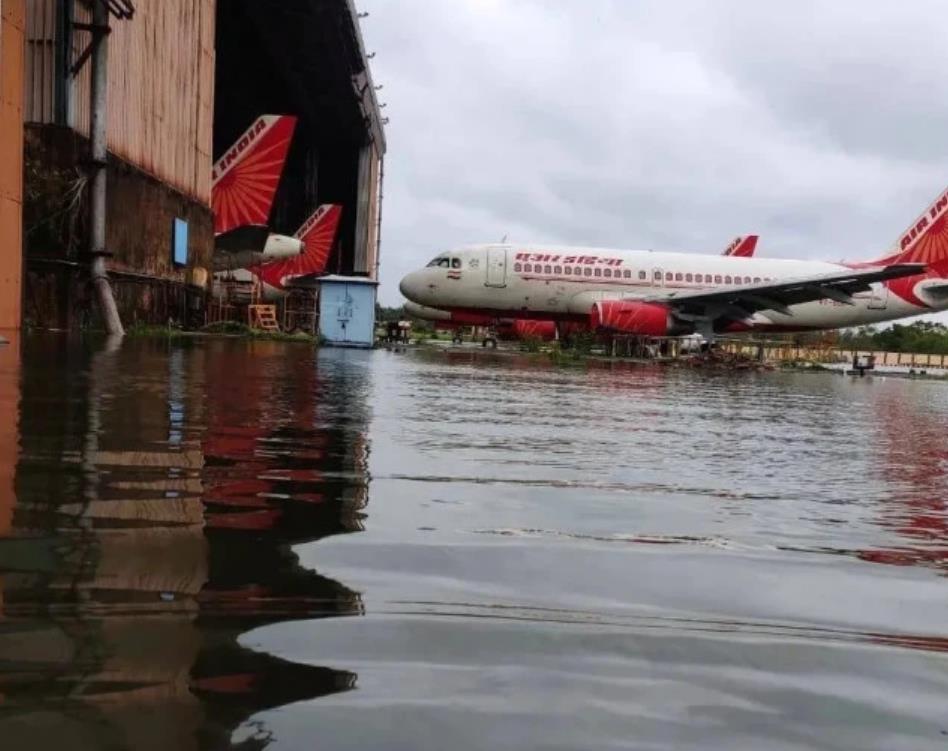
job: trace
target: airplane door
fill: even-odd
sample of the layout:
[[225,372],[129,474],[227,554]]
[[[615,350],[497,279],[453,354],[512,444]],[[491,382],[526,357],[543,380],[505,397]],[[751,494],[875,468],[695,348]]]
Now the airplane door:
[[867,308],[874,310],[882,310],[886,309],[888,300],[889,290],[888,286],[884,283],[876,283],[871,285],[871,296],[868,303]]
[[506,287],[507,256],[507,250],[503,247],[491,247],[487,248],[486,286],[497,287]]

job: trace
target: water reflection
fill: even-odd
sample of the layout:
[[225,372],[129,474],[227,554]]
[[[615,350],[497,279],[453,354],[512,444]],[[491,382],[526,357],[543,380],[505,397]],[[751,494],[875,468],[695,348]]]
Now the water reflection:
[[908,393],[901,389],[881,386],[873,404],[878,424],[884,428],[874,432],[873,448],[878,456],[877,470],[895,491],[879,508],[878,524],[897,535],[898,544],[865,551],[859,555],[865,560],[896,565],[928,565],[948,574],[948,452],[944,439],[945,426],[944,415],[932,409],[928,401],[930,388],[941,389],[941,384],[923,384],[919,391]]
[[[0,731],[11,742],[78,748],[216,748],[229,746],[232,731],[259,710],[355,688],[356,675],[333,667],[302,665],[243,648],[236,639],[251,627],[294,619],[361,614],[361,596],[344,585],[301,566],[290,545],[360,530],[367,498],[366,377],[362,371],[327,386],[320,369],[346,368],[330,354],[317,363],[311,348],[267,343],[218,342],[178,346],[141,342],[90,350],[55,338],[25,341],[22,380],[10,351],[0,363],[0,420],[21,430],[5,432],[0,450]],[[270,736],[262,727],[241,745],[262,748]]]

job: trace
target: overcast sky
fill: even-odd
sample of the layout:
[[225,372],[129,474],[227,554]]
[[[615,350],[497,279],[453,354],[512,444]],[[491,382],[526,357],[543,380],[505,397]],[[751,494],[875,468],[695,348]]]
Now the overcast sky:
[[440,251],[461,244],[502,240],[719,253],[736,234],[759,233],[758,255],[833,260],[871,258],[893,245],[902,231],[948,183],[948,19],[943,1],[803,0],[781,4],[723,0],[358,0],[367,50],[377,52],[371,68],[388,116],[382,234],[381,301],[400,305],[399,279]]

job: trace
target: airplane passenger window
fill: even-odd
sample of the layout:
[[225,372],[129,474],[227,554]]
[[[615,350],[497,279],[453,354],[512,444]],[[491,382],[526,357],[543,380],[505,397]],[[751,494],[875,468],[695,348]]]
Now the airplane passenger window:
[[725,278],[724,280],[726,284],[730,284],[732,283],[732,279],[731,276],[725,276]]
[[547,274],[551,274],[552,272],[551,266],[550,265],[546,265],[544,268],[544,273]]
[[675,281],[683,281],[683,274],[679,272],[678,271],[675,275]]
[[572,275],[572,267],[568,266],[567,265],[564,269],[566,275]]
[[530,264],[524,264],[524,272],[528,273],[532,272],[532,265]]
[[587,276],[591,276],[592,274],[592,269],[588,267],[587,266],[584,270],[584,275]]
[[693,274],[689,273],[685,276],[686,283],[687,282],[692,282],[693,280]]
[[759,277],[754,277],[753,279],[754,283],[759,283],[761,282],[761,278]]
[[460,258],[452,258],[451,261],[451,268],[456,269],[460,269],[462,264]]
[[612,275],[612,270],[608,268],[604,270],[604,276],[607,277],[611,277]]
[[654,271],[654,279],[658,281],[661,281],[662,277],[662,272],[658,271]]
[[522,270],[522,264],[518,262],[514,264],[514,271],[517,272],[521,272]]
[[562,273],[562,267],[560,266],[555,266],[554,269],[554,273],[558,275]]
[[715,275],[714,278],[714,283],[718,284],[722,284],[722,279],[721,275]]
[[623,273],[624,278],[628,279],[631,278],[631,270],[627,269],[625,269]]
[[594,273],[596,277],[598,277],[602,276],[602,269],[601,269],[597,267],[597,268],[594,269]]
[[639,274],[639,279],[641,280],[645,280],[646,278],[646,272],[644,271],[640,271]]
[[751,278],[747,276],[745,276],[743,281],[744,281],[745,284],[750,284],[751,282]]

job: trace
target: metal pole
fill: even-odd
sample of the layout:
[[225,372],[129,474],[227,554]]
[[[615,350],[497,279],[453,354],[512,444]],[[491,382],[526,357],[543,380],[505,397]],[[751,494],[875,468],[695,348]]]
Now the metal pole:
[[92,267],[91,274],[96,295],[107,333],[111,336],[124,336],[124,331],[108,279],[105,256],[106,242],[107,116],[108,50],[108,32],[109,12],[104,2],[96,0],[93,4],[94,49],[92,57],[91,114],[91,203],[90,210]]

